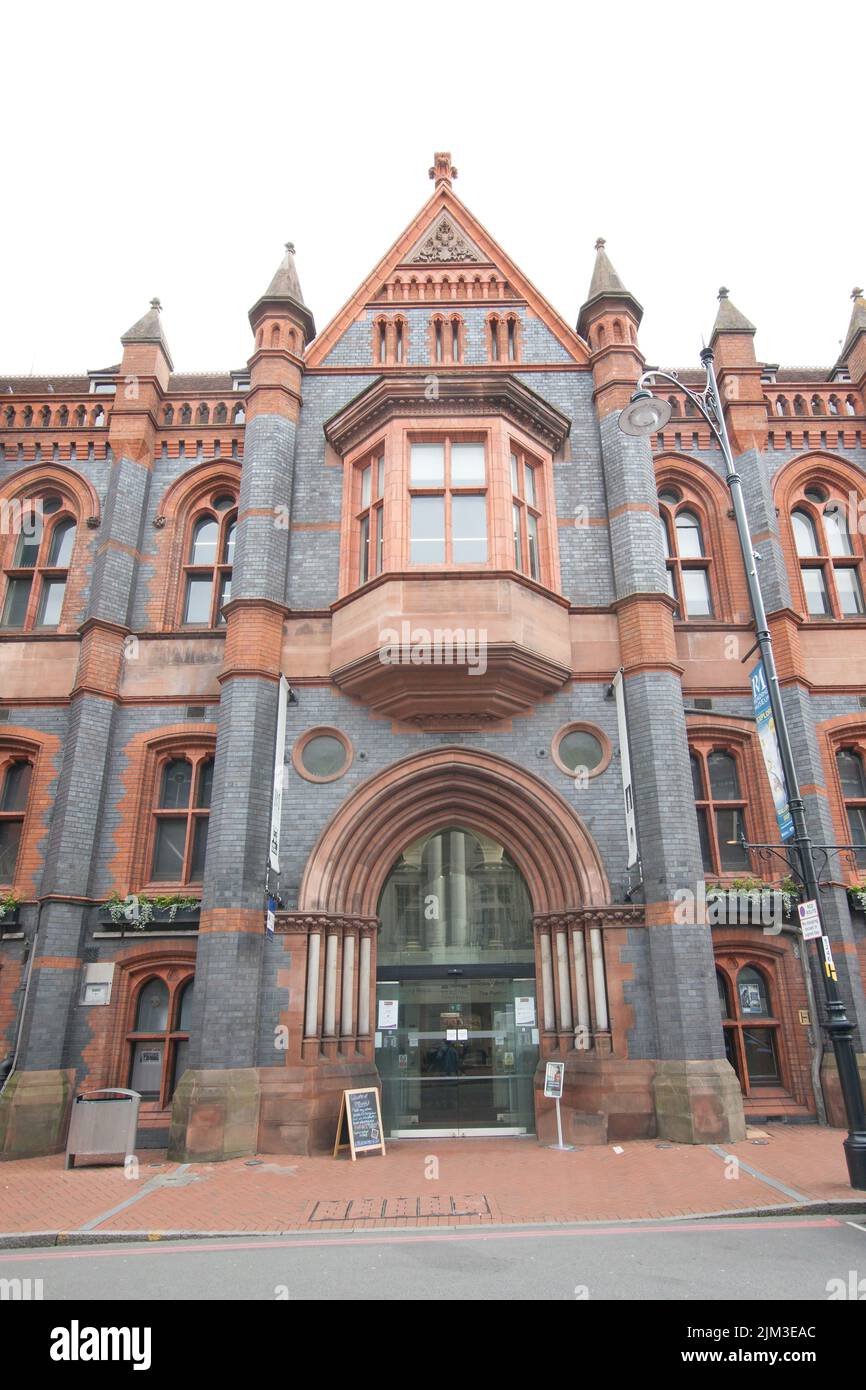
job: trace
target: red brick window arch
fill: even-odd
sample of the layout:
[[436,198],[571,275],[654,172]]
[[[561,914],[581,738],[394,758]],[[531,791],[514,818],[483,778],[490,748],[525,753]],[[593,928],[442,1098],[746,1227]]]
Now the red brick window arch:
[[860,871],[857,877],[862,877],[862,870],[866,868],[866,737],[837,747],[835,751],[835,762],[845,819],[847,843],[859,847],[852,852],[856,867]]
[[0,748],[0,891],[12,888],[15,883],[21,847],[23,841],[33,770],[32,760],[13,749],[7,750]]
[[[861,512],[858,495],[828,486],[824,481],[806,479],[796,491],[792,501],[790,520],[794,549],[798,562],[800,586],[805,610],[809,617],[842,619],[862,617],[866,611],[863,586],[863,539],[859,532]],[[853,526],[848,515],[854,510]],[[851,507],[852,495],[857,506]]]
[[765,1094],[768,1088],[782,1088],[784,1084],[781,1054],[781,1021],[777,1010],[778,986],[774,971],[752,960],[718,955],[716,972],[719,1003],[727,1058],[738,1077],[744,1095]]
[[460,314],[437,313],[431,316],[429,330],[429,354],[431,363],[435,365],[448,365],[461,364],[464,359],[465,331],[463,320]]
[[668,591],[676,603],[675,616],[686,621],[712,618],[718,613],[718,603],[714,599],[715,582],[712,576],[713,561],[707,541],[708,529],[705,509],[697,499],[690,496],[674,483],[661,482],[658,489],[659,507],[663,532]]
[[10,543],[7,547],[3,570],[4,592],[0,617],[0,628],[16,630],[56,630],[61,623],[69,571],[74,551],[77,527],[77,514],[69,499],[58,490],[48,487],[6,506],[11,509]]
[[149,837],[146,874],[148,885],[160,892],[200,887],[203,878],[210,814],[214,767],[213,746],[208,742],[192,748],[170,747],[161,751],[152,778]]
[[518,312],[496,313],[488,315],[486,328],[487,334],[487,353],[489,361],[513,363],[521,360],[521,321]]
[[223,608],[230,600],[237,518],[237,501],[234,494],[219,488],[204,503],[193,510],[187,520],[181,622],[185,626],[213,628],[224,624]]
[[408,355],[408,322],[401,313],[396,315],[378,315],[373,324],[373,356],[376,365],[404,365]]
[[747,824],[749,805],[744,789],[750,784],[745,780],[740,750],[703,740],[690,743],[690,764],[703,867],[708,877],[749,873],[750,861],[741,841],[750,839]]
[[167,1109],[178,1082],[187,1068],[194,982],[192,974],[177,976],[176,970],[158,969],[136,988],[132,994],[126,1039],[128,1058],[127,1085],[140,1093],[143,1102],[160,1110]]

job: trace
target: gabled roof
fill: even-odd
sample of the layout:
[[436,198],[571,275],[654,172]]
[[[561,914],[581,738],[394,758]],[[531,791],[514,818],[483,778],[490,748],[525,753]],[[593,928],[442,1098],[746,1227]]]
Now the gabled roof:
[[[347,302],[307,349],[306,361],[309,368],[321,365],[343,333],[377,295],[383,283],[401,264],[416,263],[421,265],[441,264],[492,267],[507,279],[517,294],[550,330],[577,363],[588,364],[589,356],[586,345],[496,242],[453,191],[449,177],[439,176],[432,195]],[[496,301],[483,301],[487,307],[494,307]],[[469,305],[475,301],[458,301]]]

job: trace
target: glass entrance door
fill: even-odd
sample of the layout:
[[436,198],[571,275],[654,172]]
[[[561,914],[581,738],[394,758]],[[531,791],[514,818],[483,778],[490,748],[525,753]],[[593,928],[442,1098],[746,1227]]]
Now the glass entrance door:
[[534,979],[498,978],[453,979],[440,977],[379,982],[376,1021],[376,1064],[383,1083],[383,1119],[386,1133],[393,1135],[430,1132],[464,1134],[507,1131],[521,1133],[534,1131],[533,1079],[539,1053]]

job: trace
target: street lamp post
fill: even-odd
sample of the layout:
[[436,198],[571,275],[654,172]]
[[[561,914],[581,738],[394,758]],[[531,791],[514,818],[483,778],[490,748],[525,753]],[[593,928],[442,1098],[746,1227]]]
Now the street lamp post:
[[[619,426],[625,434],[648,437],[662,429],[672,415],[670,403],[654,395],[648,386],[658,377],[670,382],[692,401],[709,426],[723,453],[756,632],[756,639],[761,655],[777,737],[803,882],[808,898],[817,903],[822,935],[826,937],[813,852],[786,719],[757,568],[757,556],[753,550],[740,477],[735,466],[716,378],[712,348],[703,348],[700,358],[708,376],[703,392],[695,392],[686,387],[673,372],[658,371],[642,373],[629,405],[620,413]],[[851,1187],[866,1191],[866,1113],[853,1040],[853,1030],[840,996],[835,975],[826,962],[821,962],[827,1015],[826,1027],[834,1050],[849,1131],[844,1147]]]

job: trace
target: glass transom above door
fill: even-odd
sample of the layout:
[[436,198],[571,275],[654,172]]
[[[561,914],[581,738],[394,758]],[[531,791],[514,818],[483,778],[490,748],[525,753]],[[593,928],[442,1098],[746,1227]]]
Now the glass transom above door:
[[525,881],[504,847],[485,835],[454,826],[417,839],[403,851],[390,872],[379,900],[380,931],[378,945],[378,969],[412,965],[484,965],[533,960],[531,903]]

